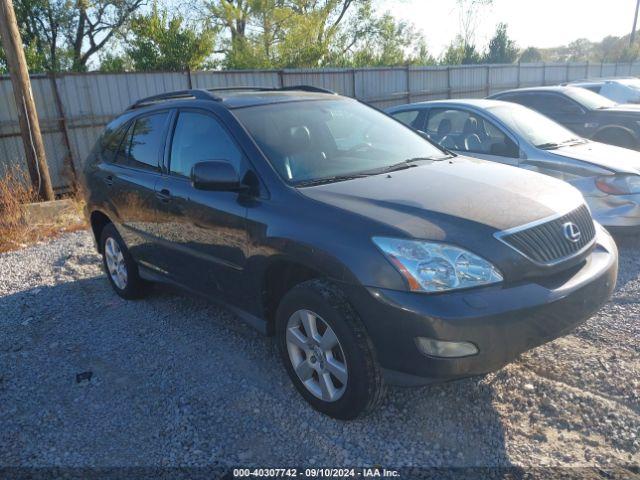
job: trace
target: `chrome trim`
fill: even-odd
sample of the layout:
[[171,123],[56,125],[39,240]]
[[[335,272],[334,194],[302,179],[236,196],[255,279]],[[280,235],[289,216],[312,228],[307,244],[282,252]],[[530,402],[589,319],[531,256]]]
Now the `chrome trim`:
[[[597,228],[592,240],[580,250],[569,255],[546,263],[536,261],[523,252],[506,241],[503,237],[525,230],[527,230],[536,226],[555,220],[571,213],[581,207],[583,205],[579,205],[570,210],[560,214],[556,214],[522,225],[514,227],[494,233],[493,236],[498,240],[536,265],[543,267],[552,267],[572,258],[580,255],[594,246],[597,238]],[[586,206],[590,214],[592,213],[587,204],[582,204]],[[592,216],[592,221],[594,221],[594,229],[595,227],[595,222]]]

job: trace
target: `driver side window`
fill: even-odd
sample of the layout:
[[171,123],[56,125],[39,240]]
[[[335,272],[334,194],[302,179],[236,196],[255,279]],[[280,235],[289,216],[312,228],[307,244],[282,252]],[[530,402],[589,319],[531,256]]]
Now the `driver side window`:
[[484,118],[471,112],[455,109],[435,109],[430,112],[427,124],[427,132],[431,138],[445,148],[456,151],[481,154],[515,158],[519,157],[519,150],[516,144],[500,129]]
[[204,161],[225,160],[231,163],[238,172],[240,168],[242,154],[225,129],[221,126],[219,122],[211,116],[206,114],[182,110],[179,114],[176,124],[171,145],[170,168],[171,173],[189,178],[193,164]]

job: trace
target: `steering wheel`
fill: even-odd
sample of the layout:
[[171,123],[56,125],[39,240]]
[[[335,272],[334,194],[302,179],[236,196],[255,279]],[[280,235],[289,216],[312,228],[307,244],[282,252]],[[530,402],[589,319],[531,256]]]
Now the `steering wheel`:
[[361,142],[351,147],[346,150],[346,153],[354,153],[360,151],[366,151],[372,149],[373,147],[371,143],[363,142]]

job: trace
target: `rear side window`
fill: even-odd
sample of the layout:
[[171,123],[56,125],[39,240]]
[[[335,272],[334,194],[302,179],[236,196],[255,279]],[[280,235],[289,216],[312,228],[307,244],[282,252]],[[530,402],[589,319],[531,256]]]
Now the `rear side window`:
[[209,115],[195,112],[184,111],[180,113],[175,128],[171,147],[170,172],[189,178],[192,166],[196,163],[204,161],[221,160],[227,161],[233,165],[236,171],[240,171],[241,152],[227,132],[216,119]]
[[130,131],[129,139],[128,152],[126,163],[131,166],[146,169],[159,170],[159,162],[161,150],[164,143],[168,112],[161,113],[144,116],[136,119]]
[[102,153],[105,160],[110,162],[115,161],[115,157],[126,133],[129,125],[125,124],[115,129],[107,130],[104,135],[101,143]]

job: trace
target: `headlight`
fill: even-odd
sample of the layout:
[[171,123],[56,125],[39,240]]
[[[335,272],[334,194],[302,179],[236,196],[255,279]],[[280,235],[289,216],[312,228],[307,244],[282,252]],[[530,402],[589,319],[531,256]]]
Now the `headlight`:
[[468,251],[448,244],[414,240],[410,240],[380,237],[373,237],[373,241],[403,276],[412,291],[435,292],[472,287],[502,282],[503,278],[497,268],[487,261]]
[[606,176],[598,177],[595,182],[597,188],[605,193],[613,195],[618,195],[635,194],[640,193],[640,175],[610,175]]

